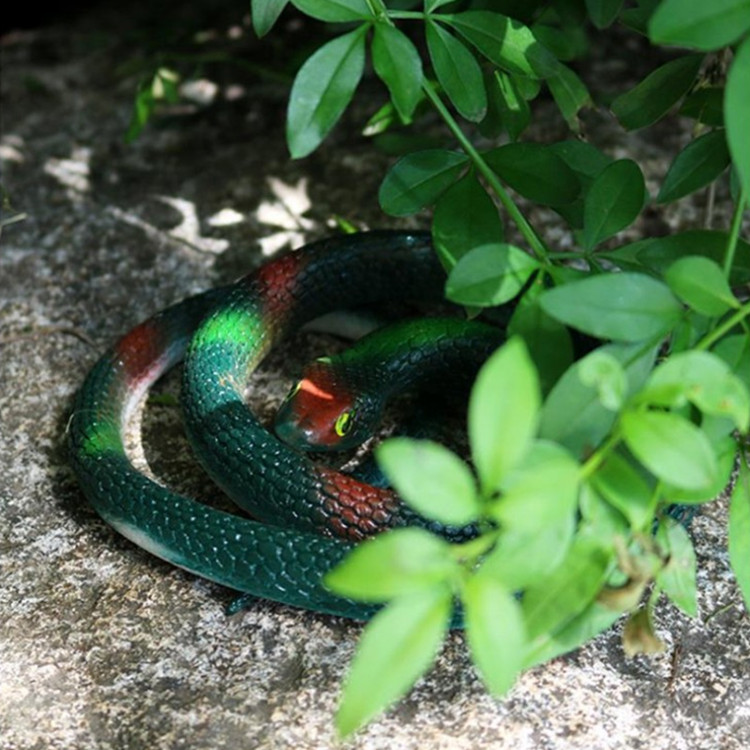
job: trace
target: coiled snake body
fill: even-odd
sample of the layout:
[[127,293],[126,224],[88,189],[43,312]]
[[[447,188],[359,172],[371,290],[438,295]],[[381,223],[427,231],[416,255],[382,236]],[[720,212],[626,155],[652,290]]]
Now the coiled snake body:
[[[273,345],[292,330],[331,310],[401,299],[440,301],[445,277],[432,251],[429,235],[423,233],[371,232],[321,241],[274,260],[233,285],[196,295],[163,311],[134,328],[95,364],[75,399],[69,429],[71,461],[83,491],[97,512],[122,535],[164,560],[236,590],[307,609],[361,619],[371,616],[374,608],[333,595],[321,583],[322,576],[346,555],[355,541],[382,528],[418,521],[390,490],[372,487],[330,469],[318,467],[271,435],[245,406],[243,395],[251,373]],[[203,465],[216,482],[257,521],[222,512],[165,488],[135,469],[126,453],[122,434],[130,415],[151,383],[185,356],[182,392],[187,433]],[[462,539],[463,529],[446,530],[447,535]]]

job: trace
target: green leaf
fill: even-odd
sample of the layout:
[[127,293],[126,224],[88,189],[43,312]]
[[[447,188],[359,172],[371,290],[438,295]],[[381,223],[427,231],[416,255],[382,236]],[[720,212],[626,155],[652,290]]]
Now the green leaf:
[[589,143],[577,140],[573,141],[569,140],[552,144],[548,147],[564,161],[576,176],[583,190],[582,194],[572,203],[554,206],[554,210],[558,212],[573,228],[583,228],[583,214],[584,198],[595,178],[605,167],[612,163],[613,159]]
[[452,25],[488,59],[502,69],[534,78],[545,78],[555,73],[558,66],[557,60],[534,36],[532,30],[518,21],[493,11],[473,10],[460,13],[442,15],[441,20]]
[[421,209],[434,203],[456,180],[466,166],[467,160],[465,156],[457,152],[438,149],[431,149],[408,154],[393,165],[382,182],[379,193],[380,205],[385,212],[394,216],[403,216],[415,213]]
[[[389,136],[400,136],[402,133],[393,133],[392,130],[398,127],[402,123],[399,116],[392,101],[388,100],[383,104],[369,118],[362,129],[362,134],[368,137],[376,138],[380,135],[385,134]],[[412,137],[416,139],[421,139],[421,136],[413,135]]]
[[392,703],[404,695],[413,684],[432,664],[448,628],[452,605],[452,596],[448,589],[437,587],[431,590],[406,595],[395,600],[375,616],[363,631],[345,683],[335,722],[338,733],[343,736],[351,734]]
[[419,440],[403,437],[386,440],[376,449],[376,457],[380,466],[403,500],[425,517],[436,520],[447,525],[463,525],[474,521],[479,514],[480,510],[474,478],[466,464],[448,449],[437,443],[427,440]]
[[[722,415],[714,415],[704,412],[701,422],[701,429],[707,435],[713,446],[719,462],[720,470],[721,475],[722,459],[722,453],[725,449],[728,440],[734,441],[732,434],[735,429],[732,419]],[[731,467],[725,474],[727,482],[731,473]],[[717,494],[724,488],[723,486],[715,493]],[[728,452],[733,452],[731,445]]]
[[178,88],[179,78],[179,74],[170,68],[160,67],[154,78],[152,86],[152,91],[153,95],[156,100],[162,100],[173,104],[179,101],[179,92]]
[[640,213],[646,199],[645,182],[640,169],[636,163],[628,159],[623,159],[614,162],[603,169],[593,182],[584,200],[583,246],[586,250],[590,250],[604,240],[630,225]]
[[365,59],[365,34],[368,26],[364,25],[357,29],[327,42],[307,59],[297,74],[291,91],[287,116],[287,141],[292,158],[301,158],[313,152],[334,126],[350,102],[362,75]]
[[483,491],[490,494],[497,489],[502,481],[527,452],[536,431],[540,402],[538,377],[525,345],[520,338],[514,337],[494,353],[482,367],[471,392],[468,415],[468,430],[473,459],[478,473]]
[[654,43],[691,47],[706,51],[717,49],[729,45],[741,37],[750,27],[750,0],[716,0],[708,4],[700,0],[664,0],[658,7],[650,19],[649,28],[649,36]]
[[[725,94],[724,109],[729,150],[740,180],[747,194],[750,194],[750,139],[747,135],[747,127],[750,120],[750,98],[747,93],[750,82],[750,39],[746,39],[738,49],[728,74]],[[750,21],[750,7],[745,13]],[[750,0],[746,4],[750,4]]]
[[638,470],[628,460],[618,453],[611,453],[592,477],[591,483],[604,499],[624,515],[634,530],[646,530],[651,523],[656,509],[656,495]]
[[165,67],[161,67],[150,77],[141,83],[135,99],[133,112],[130,124],[124,138],[127,143],[133,142],[140,134],[153,115],[158,102],[165,101],[169,103],[176,103],[179,99],[179,92],[178,88],[179,76],[175,71]]
[[367,0],[291,0],[293,5],[306,14],[318,20],[329,22],[354,22],[373,18],[372,14],[368,6]]
[[612,104],[612,111],[624,127],[630,130],[642,128],[652,124],[662,118],[690,89],[697,75],[704,57],[698,54],[691,54],[682,56],[663,65],[652,72],[634,88],[616,98]]
[[575,539],[564,560],[549,576],[525,590],[522,600],[522,608],[529,641],[565,626],[578,614],[589,606],[605,582],[611,556],[601,548],[599,541],[587,535],[579,535]]
[[580,184],[574,173],[560,157],[550,147],[533,143],[512,143],[490,150],[483,154],[486,162],[509,186],[534,202],[550,205],[566,204],[576,199],[580,193]]
[[750,612],[750,471],[742,458],[739,473],[731,498],[729,521],[729,557],[739,587],[744,599],[746,609]]
[[448,97],[460,114],[469,121],[478,122],[484,117],[487,109],[487,100],[481,68],[472,53],[457,39],[432,20],[428,19],[425,27],[428,49],[437,78]]
[[[728,234],[722,231],[704,230],[690,230],[660,237],[644,240],[626,245],[607,254],[617,261],[621,258],[633,259],[643,266],[659,274],[663,274],[673,262],[687,255],[698,255],[710,258],[716,262],[722,264],[728,240]],[[730,281],[731,285],[740,285],[750,281],[750,244],[738,238],[736,259],[733,265]]]
[[584,141],[574,140],[567,140],[554,143],[549,146],[553,153],[560,157],[586,187],[590,186],[601,171],[613,162],[612,158],[594,146]]
[[669,267],[665,275],[665,280],[674,293],[693,309],[706,316],[718,316],[730,309],[739,307],[739,303],[732,292],[722,270],[716,262],[708,258],[688,255],[678,260]]
[[421,528],[410,527],[391,530],[366,541],[354,548],[340,564],[326,574],[324,584],[337,594],[366,602],[383,602],[403,595],[420,591],[446,581],[456,575],[458,566],[452,554],[450,543]]
[[520,462],[501,483],[502,497],[490,505],[488,512],[491,518],[499,523],[501,527],[510,531],[537,532],[549,524],[556,524],[567,516],[572,518],[577,507],[580,468],[569,452],[557,444],[547,441],[536,441]]
[[617,17],[623,4],[623,0],[586,0],[586,6],[592,22],[599,29],[603,29],[609,27]]
[[660,0],[636,0],[637,7],[624,9],[620,15],[620,22],[632,29],[645,36],[647,33],[647,27],[649,19]]
[[745,334],[736,334],[727,337],[718,342],[713,349],[713,353],[726,362],[732,371],[744,384],[747,389],[750,390],[750,338]]
[[516,141],[529,124],[530,118],[530,109],[528,103],[521,93],[512,75],[496,70],[486,84],[488,99],[488,112],[486,117],[480,125],[480,129],[483,134],[489,137],[497,136],[504,128],[512,141]]
[[598,338],[632,342],[649,340],[668,333],[678,322],[682,313],[682,307],[666,285],[644,274],[621,272],[593,276],[548,290],[540,296],[540,304],[549,315],[568,325]]
[[682,488],[678,488],[662,483],[662,497],[665,503],[674,503],[682,505],[697,505],[713,501],[725,490],[730,481],[736,458],[737,448],[734,438],[728,434],[731,430],[731,421],[724,437],[717,437],[709,432],[709,428],[712,422],[724,422],[728,421],[709,418],[704,418],[701,428],[710,440],[717,458],[718,469],[716,478],[713,484],[701,490],[690,490]]
[[532,286],[518,301],[508,326],[508,336],[517,335],[523,337],[538,371],[542,393],[547,393],[573,361],[573,348],[571,336],[566,327],[545,313],[539,304],[539,294],[542,290],[542,285],[537,279]]
[[594,488],[593,483],[591,481],[582,483],[579,495],[579,509],[586,528],[599,539],[602,547],[613,553],[617,550],[619,541],[629,536],[632,531],[631,525],[627,518],[609,502]]
[[640,410],[624,412],[621,417],[622,434],[626,445],[642,464],[658,478],[677,487],[698,490],[711,486],[718,473],[717,461],[710,442],[700,429],[679,415],[672,413]]
[[492,694],[499,697],[506,693],[512,686],[521,668],[525,644],[525,632],[519,604],[508,590],[497,580],[480,572],[467,579],[462,595],[462,601],[464,605],[466,634],[473,660],[483,680]]
[[575,518],[571,515],[558,518],[556,522],[540,524],[532,530],[503,529],[494,547],[483,560],[481,569],[503,583],[509,589],[515,591],[523,589],[549,576],[565,557],[575,532]]
[[627,389],[627,377],[623,367],[618,359],[606,351],[600,349],[593,352],[580,363],[579,378],[584,385],[596,389],[601,404],[610,411],[619,411],[624,401]]
[[619,617],[621,613],[594,600],[562,627],[550,633],[543,633],[528,645],[524,659],[524,670],[578,648],[609,628]]
[[681,320],[671,334],[671,350],[676,353],[680,352],[696,347],[701,339],[707,334],[711,324],[710,319],[691,310],[686,310]]
[[595,449],[610,430],[616,419],[616,414],[603,406],[596,388],[584,384],[579,376],[587,358],[601,351],[609,353],[622,363],[628,376],[628,395],[638,390],[651,372],[656,351],[656,346],[643,353],[641,345],[610,344],[600,348],[572,365],[555,385],[546,400],[542,409],[539,433],[540,437],[558,442],[578,457],[587,456]]
[[535,99],[540,93],[541,89],[541,85],[540,81],[534,78],[526,76],[522,74],[512,74],[513,79],[521,95],[528,101]]
[[656,200],[660,203],[666,203],[680,198],[706,185],[716,179],[731,162],[724,132],[720,130],[713,130],[694,140],[676,156],[668,171]]
[[498,242],[474,248],[461,258],[451,272],[446,283],[446,294],[449,299],[460,304],[485,307],[502,304],[514,298],[524,286],[533,272],[539,268],[539,263],[526,252],[512,245]]
[[663,518],[658,527],[656,537],[658,543],[668,555],[667,564],[657,573],[656,580],[673,603],[689,616],[693,617],[697,615],[696,574],[696,557],[692,542],[688,533],[683,526],[670,518]]
[[403,121],[409,121],[421,96],[421,88],[423,75],[421,59],[416,48],[406,35],[394,27],[379,22],[375,27],[372,48],[372,58],[375,71],[388,88],[395,107]]
[[637,398],[639,402],[671,408],[679,408],[690,402],[705,414],[729,417],[740,431],[745,432],[750,425],[750,394],[745,386],[724,361],[714,354],[698,350],[691,350],[672,355],[655,369]]
[[425,0],[425,12],[430,13],[434,11],[440,7],[454,1],[452,0]]
[[251,0],[251,13],[253,28],[256,34],[261,37],[268,33],[290,0]]
[[586,57],[590,52],[590,45],[588,35],[588,31],[583,24],[577,22],[559,27],[550,25],[556,21],[550,15],[548,19],[549,23],[542,21],[533,23],[531,28],[536,39],[554,55],[558,60],[567,62]]
[[571,130],[575,133],[581,131],[577,116],[582,108],[591,104],[591,97],[587,88],[575,72],[567,66],[560,64],[555,74],[547,77],[547,83],[551,93],[563,117]]
[[478,246],[502,242],[504,234],[504,229],[496,206],[472,170],[454,183],[436,202],[433,214],[432,231],[433,244],[444,268],[450,271],[467,252]]
[[724,88],[719,86],[704,86],[697,88],[687,95],[682,104],[679,113],[680,115],[693,118],[699,122],[714,127],[722,127],[724,123],[723,105],[724,101]]
[[150,86],[140,88],[135,98],[133,109],[129,126],[124,136],[125,143],[132,143],[140,134],[151,117],[155,106],[155,101],[151,92]]

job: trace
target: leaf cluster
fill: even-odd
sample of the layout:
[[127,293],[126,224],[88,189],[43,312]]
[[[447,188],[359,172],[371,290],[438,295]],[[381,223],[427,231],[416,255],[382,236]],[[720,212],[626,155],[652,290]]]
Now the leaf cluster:
[[[713,500],[728,486],[734,466],[741,465],[730,503],[729,556],[745,602],[750,604],[750,476],[744,442],[750,426],[750,307],[745,286],[750,280],[750,245],[739,236],[750,187],[750,0],[641,0],[627,6],[620,0],[497,2],[432,0],[387,3],[382,0],[290,0],[295,9],[339,32],[309,56],[296,73],[289,101],[286,136],[293,158],[308,156],[327,137],[351,102],[369,59],[388,96],[364,130],[399,134],[428,108],[440,116],[454,145],[414,149],[410,138],[382,181],[378,198],[385,213],[402,217],[429,209],[435,249],[446,271],[446,296],[475,315],[509,303],[508,341],[484,365],[472,390],[467,418],[471,463],[432,441],[397,438],[381,444],[376,457],[405,502],[430,519],[449,525],[474,524],[481,532],[472,541],[456,546],[421,529],[400,529],[364,543],[325,580],[339,594],[385,605],[365,630],[342,697],[336,725],[343,735],[356,730],[406,691],[431,664],[449,628],[461,618],[476,668],[493,694],[506,693],[521,669],[576,647],[628,612],[623,645],[629,654],[660,649],[652,624],[653,609],[662,594],[689,615],[696,616],[696,560],[689,534],[671,515]],[[674,156],[655,197],[650,195],[638,162],[606,153],[579,137],[579,112],[597,104],[571,64],[588,53],[590,38],[615,23],[661,48],[664,61],[630,89],[617,92],[608,105],[625,131],[646,128],[676,112],[692,124],[692,138]],[[647,204],[670,204],[718,182],[727,179],[735,207],[730,226],[722,230],[699,229],[628,241],[621,232],[635,225]],[[547,145],[523,140],[537,96],[548,91],[572,133],[569,139]],[[556,211],[574,239],[574,249],[556,253],[525,217],[513,194]],[[267,34],[288,4],[287,0],[252,0],[252,19],[258,35]],[[465,131],[467,125],[493,144],[482,151]],[[507,222],[514,224],[521,241],[506,240]],[[584,355],[574,356],[581,335],[590,343]]]

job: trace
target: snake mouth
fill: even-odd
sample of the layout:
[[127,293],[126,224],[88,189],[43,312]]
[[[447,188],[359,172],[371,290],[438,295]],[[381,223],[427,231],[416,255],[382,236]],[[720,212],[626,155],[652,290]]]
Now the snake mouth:
[[353,411],[350,390],[341,373],[316,361],[296,384],[278,408],[274,424],[275,433],[284,443],[298,450],[314,452],[329,452],[345,450],[349,447],[345,436],[350,432]]
[[300,450],[307,451],[320,450],[326,447],[315,444],[319,437],[314,429],[310,426],[306,426],[295,420],[288,418],[284,418],[281,410],[277,416],[274,426],[274,430],[277,437],[283,442],[293,448]]

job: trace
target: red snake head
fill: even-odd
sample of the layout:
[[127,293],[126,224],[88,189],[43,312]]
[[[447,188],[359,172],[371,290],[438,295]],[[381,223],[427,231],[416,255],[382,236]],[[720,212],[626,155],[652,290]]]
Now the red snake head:
[[356,429],[360,413],[354,394],[342,370],[334,366],[328,358],[317,359],[307,367],[302,377],[291,390],[276,415],[275,430],[280,439],[297,449],[325,451],[344,450],[359,444],[367,435],[362,436],[362,429]]

